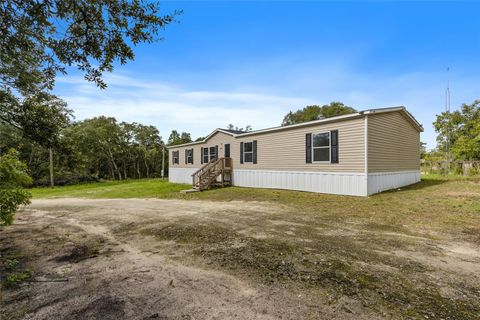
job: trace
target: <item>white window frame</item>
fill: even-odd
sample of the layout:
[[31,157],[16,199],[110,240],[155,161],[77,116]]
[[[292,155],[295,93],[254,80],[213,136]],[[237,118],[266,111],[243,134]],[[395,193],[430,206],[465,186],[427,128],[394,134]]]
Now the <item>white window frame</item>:
[[[331,163],[331,131],[325,131],[327,132],[322,132],[312,133],[311,139],[312,139],[311,143],[311,147],[312,163]],[[314,147],[314,136],[316,135],[320,135],[325,134],[328,133],[329,144],[328,146]],[[328,147],[328,160],[324,160],[316,161],[315,162],[314,149],[327,149]]]
[[[254,154],[253,147],[253,141],[249,142],[244,142],[243,151],[243,162],[246,163],[253,163],[253,152]],[[246,144],[251,144],[251,151],[247,152],[245,151],[246,149]],[[251,161],[246,161],[246,153],[251,154]]]
[[208,163],[209,161],[209,147],[204,147],[203,150],[202,158],[203,162],[204,163]]
[[187,149],[187,164],[193,164],[193,149]]
[[179,151],[172,151],[172,159],[173,165],[179,165]]

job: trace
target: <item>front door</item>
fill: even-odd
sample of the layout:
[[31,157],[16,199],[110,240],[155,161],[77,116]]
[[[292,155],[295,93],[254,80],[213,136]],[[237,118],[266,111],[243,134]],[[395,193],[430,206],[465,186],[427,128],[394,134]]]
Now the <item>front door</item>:
[[230,144],[225,144],[224,146],[225,158],[229,158],[230,156]]

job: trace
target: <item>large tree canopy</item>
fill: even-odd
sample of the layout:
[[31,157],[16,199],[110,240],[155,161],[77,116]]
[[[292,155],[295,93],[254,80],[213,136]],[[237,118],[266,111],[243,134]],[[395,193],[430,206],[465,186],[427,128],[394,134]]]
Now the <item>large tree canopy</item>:
[[172,131],[168,139],[167,144],[168,145],[170,146],[193,142],[192,141],[190,133],[185,132],[179,133],[175,130],[172,130]]
[[15,89],[25,95],[52,88],[57,73],[66,71],[65,66],[74,66],[83,71],[87,80],[92,81],[101,87],[105,87],[102,77],[103,72],[112,71],[115,62],[125,63],[135,57],[131,46],[144,42],[150,43],[159,39],[158,31],[174,21],[174,17],[178,12],[161,16],[158,2],[119,0],[100,1],[94,0],[10,0],[0,2],[0,79],[3,89]]
[[135,59],[132,47],[141,43],[149,43],[159,40],[159,31],[172,22],[177,12],[166,15],[160,15],[159,2],[119,0],[100,1],[94,0],[10,0],[0,2],[0,121],[21,129],[30,138],[44,145],[53,145],[59,130],[69,119],[69,113],[64,102],[49,92],[54,86],[56,75],[65,73],[68,67],[75,67],[83,73],[86,80],[94,82],[101,88],[105,88],[106,84],[102,79],[102,73],[112,71],[115,63],[125,64],[129,60]]
[[24,136],[30,140],[45,146],[50,147],[58,145],[58,135],[61,129],[66,127],[70,121],[73,112],[67,108],[65,102],[57,97],[48,93],[43,92],[21,99],[6,95],[4,91],[0,91],[0,123],[8,124],[22,131]]
[[307,106],[294,112],[290,111],[283,119],[282,126],[284,126],[325,118],[342,115],[358,112],[354,108],[347,106],[340,102],[331,102],[330,104],[321,106],[313,105]]
[[463,104],[460,109],[450,113],[444,112],[437,116],[436,120],[433,124],[438,135],[437,139],[439,151],[445,153],[448,143],[450,146],[451,153],[454,159],[469,160],[480,159],[480,100],[476,100],[471,104]]

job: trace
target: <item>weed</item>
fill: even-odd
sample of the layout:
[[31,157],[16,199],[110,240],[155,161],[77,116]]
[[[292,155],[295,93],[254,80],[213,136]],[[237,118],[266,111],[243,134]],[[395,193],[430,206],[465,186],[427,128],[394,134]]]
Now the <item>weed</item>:
[[30,279],[32,276],[32,272],[29,270],[24,270],[26,271],[15,272],[7,274],[6,281],[7,286],[14,286],[18,285],[23,282]]
[[6,259],[5,263],[5,267],[7,270],[11,270],[18,266],[19,262],[17,259],[13,258],[9,259]]

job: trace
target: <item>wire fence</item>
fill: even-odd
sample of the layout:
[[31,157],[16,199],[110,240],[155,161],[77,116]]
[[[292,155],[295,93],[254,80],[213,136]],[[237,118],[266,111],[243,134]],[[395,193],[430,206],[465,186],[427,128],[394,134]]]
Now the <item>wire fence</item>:
[[454,174],[458,175],[469,176],[480,175],[480,161],[445,161],[447,160],[439,161],[431,161],[422,159],[420,163],[420,170],[422,174],[426,175],[430,174],[445,175]]

